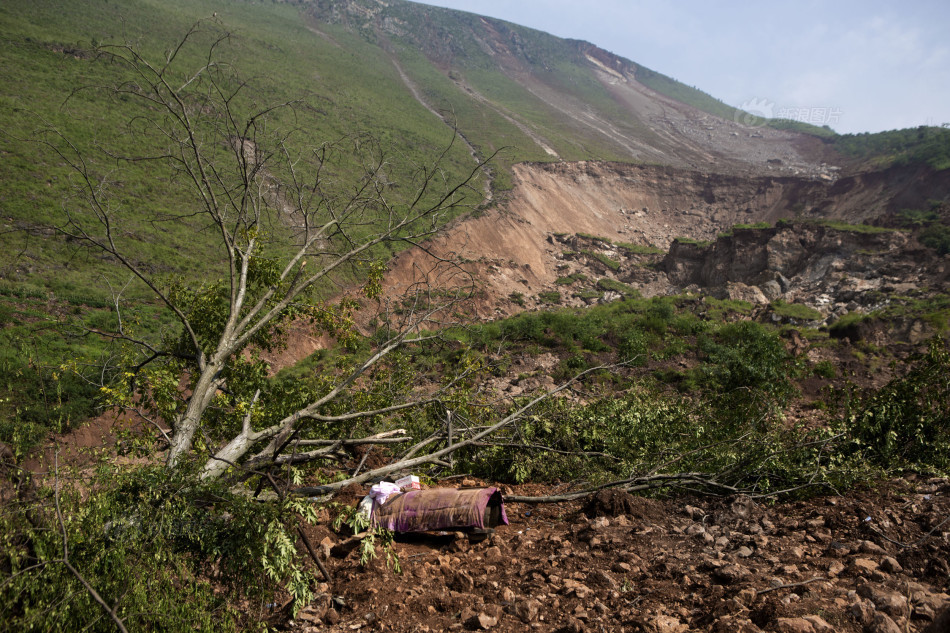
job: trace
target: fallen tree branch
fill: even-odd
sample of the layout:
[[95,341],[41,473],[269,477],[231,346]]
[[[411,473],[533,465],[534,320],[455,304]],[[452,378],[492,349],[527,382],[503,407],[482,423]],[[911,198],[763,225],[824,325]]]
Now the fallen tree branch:
[[663,474],[637,477],[610,482],[571,493],[535,497],[529,496],[509,495],[504,497],[506,501],[516,503],[529,503],[533,504],[565,502],[583,498],[604,489],[623,487],[626,492],[636,492],[671,485],[690,483],[721,489],[731,494],[739,494],[740,490],[730,486],[716,482],[712,476],[704,473],[678,473],[666,475]]
[[[586,375],[615,365],[601,365],[581,372],[552,390],[539,395],[495,424],[465,440],[423,456],[408,459],[404,458],[388,465],[365,472],[361,475],[318,487],[303,487],[290,491],[293,494],[304,496],[316,496],[331,493],[353,484],[359,484],[386,476],[392,473],[410,469],[426,464],[444,462],[444,458],[459,450],[476,444],[481,440],[520,419],[537,404],[567,389]],[[435,437],[442,438],[441,432]]]

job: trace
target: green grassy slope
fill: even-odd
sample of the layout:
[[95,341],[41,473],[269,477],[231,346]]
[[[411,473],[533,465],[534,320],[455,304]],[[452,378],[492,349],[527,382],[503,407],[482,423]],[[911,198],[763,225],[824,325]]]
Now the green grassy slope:
[[[40,433],[44,421],[57,420],[56,429],[90,413],[95,391],[89,384],[64,385],[61,364],[72,359],[102,357],[106,345],[90,336],[74,337],[76,319],[92,326],[110,318],[111,292],[123,288],[130,276],[110,260],[63,239],[54,228],[64,221],[64,211],[76,208],[75,176],[58,156],[39,141],[46,139],[62,144],[49,130],[56,130],[91,157],[99,158],[94,170],[112,181],[110,202],[121,219],[120,241],[147,269],[166,278],[181,277],[190,282],[221,278],[223,255],[207,228],[180,217],[196,203],[187,193],[170,185],[173,174],[154,163],[120,164],[106,160],[94,149],[101,145],[122,153],[138,152],[141,139],[128,124],[139,111],[120,99],[112,99],[106,87],[125,79],[119,66],[94,56],[96,44],[130,42],[157,59],[184,34],[194,21],[214,14],[234,35],[219,53],[250,83],[244,106],[300,99],[303,106],[279,115],[275,122],[298,128],[298,149],[359,132],[373,132],[387,148],[397,175],[434,158],[451,140],[452,132],[412,98],[382,50],[331,26],[332,41],[314,35],[293,6],[268,4],[133,0],[122,4],[94,0],[83,5],[54,1],[8,2],[0,6],[0,60],[0,307],[0,417],[0,440]],[[442,166],[450,180],[458,180],[475,164],[464,145],[455,143]],[[184,50],[183,66],[199,67],[206,52],[199,47]],[[127,300],[149,296],[134,283],[123,291]],[[84,407],[64,409],[63,400],[85,403]],[[141,327],[155,329],[163,324],[149,319]]]

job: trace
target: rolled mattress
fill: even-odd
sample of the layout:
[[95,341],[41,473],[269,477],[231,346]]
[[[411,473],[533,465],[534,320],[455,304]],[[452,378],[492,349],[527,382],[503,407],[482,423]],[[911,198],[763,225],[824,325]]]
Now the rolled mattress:
[[491,529],[500,524],[508,524],[500,489],[493,487],[478,489],[465,489],[439,488],[424,490],[412,490],[395,496],[376,509],[373,515],[374,525],[397,532],[415,532],[460,529]]

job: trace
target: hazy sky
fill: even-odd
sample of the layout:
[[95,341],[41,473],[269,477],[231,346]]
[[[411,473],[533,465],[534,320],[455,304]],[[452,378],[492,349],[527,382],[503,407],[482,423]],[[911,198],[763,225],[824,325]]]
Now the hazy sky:
[[754,3],[732,1],[676,0],[425,0],[425,3],[492,16],[568,38],[581,39],[698,88],[731,105],[775,116],[803,119],[843,132],[877,131],[950,122],[950,4],[947,0],[855,1],[768,0]]

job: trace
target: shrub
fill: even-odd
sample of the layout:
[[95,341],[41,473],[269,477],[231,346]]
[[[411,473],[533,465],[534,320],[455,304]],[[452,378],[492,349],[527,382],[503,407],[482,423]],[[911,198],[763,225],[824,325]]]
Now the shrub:
[[[113,465],[104,463],[95,479],[74,487],[62,468],[57,475],[58,492],[42,487],[28,505],[9,504],[0,518],[2,566],[12,574],[0,588],[0,620],[11,630],[77,630],[114,631],[114,625],[77,579],[61,562],[64,538],[68,543],[69,561],[110,605],[114,605],[129,630],[191,631],[196,630],[236,631],[245,623],[267,617],[262,604],[275,601],[282,583],[301,606],[311,599],[316,580],[301,564],[295,546],[297,513],[315,520],[313,505],[299,501],[262,502],[228,492],[224,487],[199,484],[193,473],[148,466],[117,474]],[[240,614],[228,605],[247,597],[248,613]]]
[[907,375],[892,381],[879,390],[864,397],[849,416],[848,423],[856,447],[876,463],[885,469],[910,468],[933,469],[943,473],[950,471],[950,380],[950,356],[945,342],[935,337],[930,343],[928,351],[923,357],[916,361]]
[[945,255],[950,253],[950,226],[942,224],[934,224],[921,231],[919,235],[919,241],[924,245],[937,251],[938,255]]
[[707,355],[702,372],[706,384],[719,392],[718,400],[720,406],[738,421],[759,411],[765,413],[774,412],[784,405],[796,391],[789,378],[792,360],[778,336],[754,321],[740,321],[722,326],[713,336],[701,335],[700,348]]

